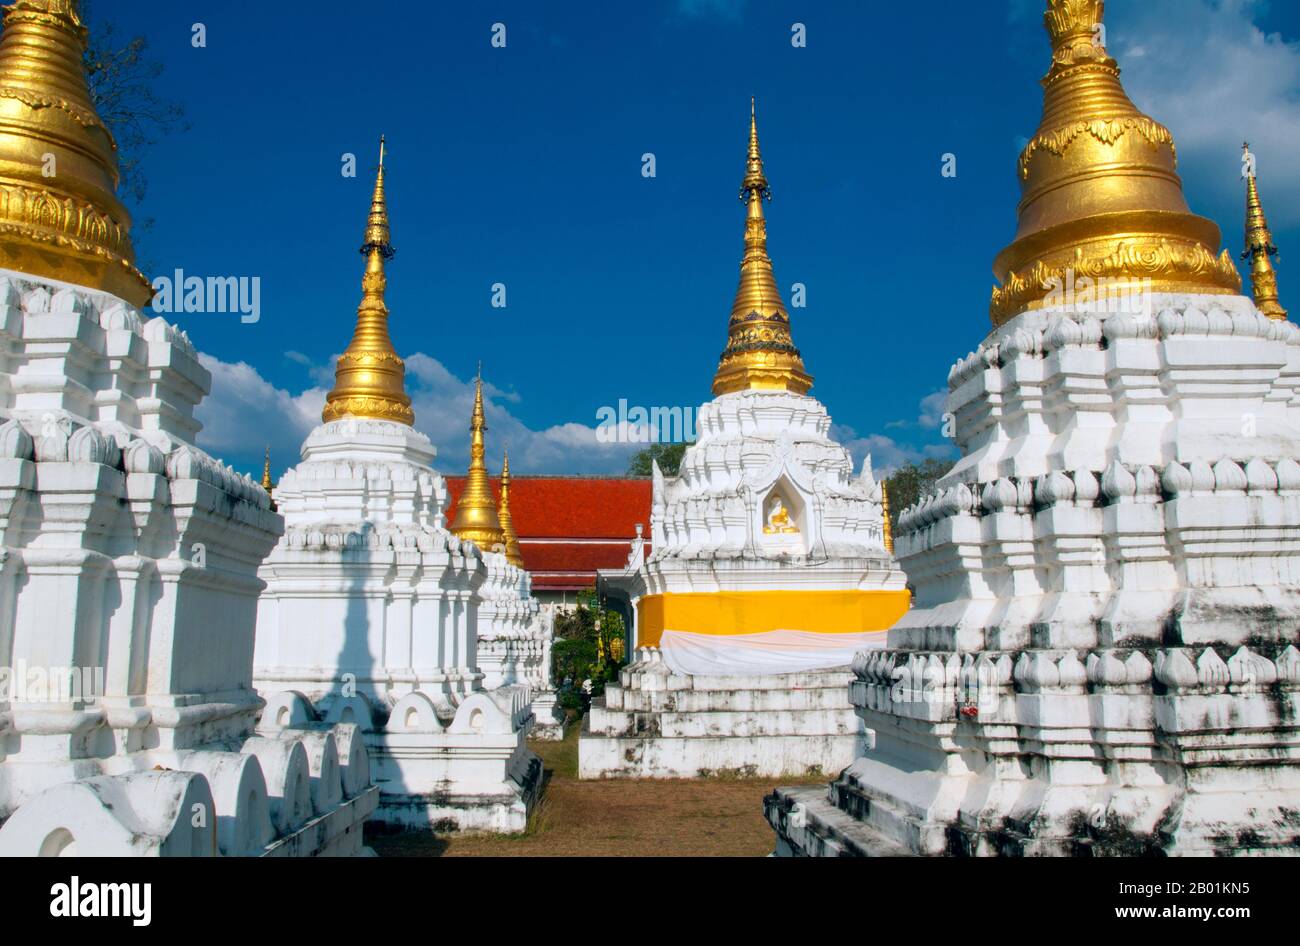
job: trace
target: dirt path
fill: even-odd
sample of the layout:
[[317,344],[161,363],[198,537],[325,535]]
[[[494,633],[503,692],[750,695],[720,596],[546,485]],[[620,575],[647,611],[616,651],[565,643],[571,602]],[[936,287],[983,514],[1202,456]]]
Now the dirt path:
[[583,781],[577,780],[578,724],[573,724],[562,743],[535,742],[530,745],[542,758],[550,781],[526,834],[474,836],[415,834],[373,837],[367,841],[382,856],[764,856],[773,849],[773,835],[763,816],[762,799],[776,784],[808,784],[819,780],[800,779],[630,780]]

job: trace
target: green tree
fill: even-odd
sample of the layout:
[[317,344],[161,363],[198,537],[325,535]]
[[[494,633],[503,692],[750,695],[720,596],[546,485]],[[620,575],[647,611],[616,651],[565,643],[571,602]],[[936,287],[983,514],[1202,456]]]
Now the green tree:
[[[577,608],[557,615],[554,626],[555,642],[552,648],[553,678],[560,683],[561,706],[582,711],[586,709],[592,696],[600,695],[608,681],[616,679],[620,668],[626,663],[624,623],[620,614],[602,607],[593,589],[579,592]],[[583,688],[583,683],[588,679],[593,682],[590,695]]]
[[896,531],[898,518],[902,511],[932,491],[936,482],[952,468],[951,461],[928,458],[921,463],[908,463],[894,471],[885,481],[887,485],[890,508],[891,530]]
[[657,461],[660,468],[665,475],[677,476],[684,452],[690,444],[683,442],[676,443],[655,443],[636,453],[631,457],[628,469],[628,476],[652,476],[652,461]]

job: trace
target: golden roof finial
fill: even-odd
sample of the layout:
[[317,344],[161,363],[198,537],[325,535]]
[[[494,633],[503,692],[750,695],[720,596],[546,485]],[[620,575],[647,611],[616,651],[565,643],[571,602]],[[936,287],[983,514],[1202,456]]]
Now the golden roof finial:
[[746,172],[740,188],[740,199],[747,204],[744,257],[728,328],[728,343],[721,356],[712,389],[715,396],[748,389],[789,391],[803,395],[810,389],[813,380],[805,371],[799,351],[793,344],[788,313],[781,299],[766,246],[766,227],[762,202],[771,199],[771,190],[763,167],[756,125],[755,103],[751,97],[751,117]]
[[149,282],[134,266],[130,216],[115,194],[118,178],[115,142],[93,107],[82,63],[87,34],[75,0],[17,0],[3,9],[3,32],[0,36],[0,225],[0,267],[110,292],[143,309],[154,295]]
[[485,462],[485,434],[486,429],[480,364],[471,421],[471,451],[469,467],[465,485],[457,501],[455,517],[449,530],[459,538],[472,541],[484,552],[505,552],[505,535],[500,521],[497,502],[492,490]]
[[1069,285],[1078,297],[1065,301],[1090,302],[1099,298],[1098,289],[1118,293],[1155,292],[1238,293],[1242,283],[1228,252],[1221,252],[1219,227],[1189,210],[1176,169],[1176,151],[1170,130],[1138,110],[1121,86],[1119,66],[1105,49],[1104,0],[1048,0],[1044,20],[1053,47],[1051,67],[1044,80],[1043,118],[1018,161],[1022,193],[1016,239],[994,259],[994,274],[1001,284],[993,289],[989,312],[995,327],[1027,309],[1040,308]]
[[385,300],[386,281],[385,262],[393,257],[384,185],[384,163],[385,141],[381,135],[380,157],[364,239],[360,252],[367,258],[362,283],[363,293],[358,309],[353,338],[336,365],[336,383],[322,412],[323,421],[329,422],[347,417],[373,418],[413,425],[414,417],[410,398],[404,390],[404,362],[395,352],[388,330],[388,310]]
[[499,522],[504,535],[505,555],[510,564],[523,568],[523,562],[521,550],[517,534],[514,528],[509,503],[509,492],[511,479],[508,456],[508,449],[505,449],[503,460],[503,467],[500,482]]
[[1276,274],[1271,258],[1277,254],[1277,248],[1273,243],[1258,191],[1255,167],[1248,143],[1243,143],[1243,153],[1246,159],[1247,193],[1245,232],[1245,247],[1241,259],[1250,261],[1250,273],[1255,304],[1261,313],[1272,319],[1283,320],[1287,319],[1287,310],[1280,305]]

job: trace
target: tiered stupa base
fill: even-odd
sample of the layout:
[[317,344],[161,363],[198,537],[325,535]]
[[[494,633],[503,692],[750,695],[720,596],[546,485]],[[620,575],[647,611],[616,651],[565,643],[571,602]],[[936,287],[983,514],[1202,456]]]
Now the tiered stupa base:
[[901,514],[895,548],[917,590],[916,605],[889,634],[889,649],[857,656],[850,698],[873,738],[871,749],[825,789],[779,789],[765,803],[780,854],[1145,855],[1300,854],[1300,592],[1300,425],[1295,404],[1300,371],[1300,330],[1262,317],[1244,297],[1154,296],[1154,313],[1030,312],[1010,321],[952,369],[948,408],[958,415],[962,459],[930,498]]
[[839,771],[863,751],[864,730],[847,699],[851,674],[845,669],[766,675],[684,675],[672,673],[655,648],[638,650],[637,660],[622,672],[619,686],[609,685],[603,698],[594,699],[580,738],[580,778],[687,778],[720,776],[747,777],[831,774]]
[[455,705],[418,691],[406,695],[386,714],[364,698],[327,695],[314,702],[297,692],[281,693],[269,700],[261,728],[275,732],[277,721],[355,720],[365,740],[374,783],[381,793],[371,822],[395,829],[508,833],[523,832],[542,786],[542,763],[525,745],[532,721],[527,686],[515,685],[475,692]]

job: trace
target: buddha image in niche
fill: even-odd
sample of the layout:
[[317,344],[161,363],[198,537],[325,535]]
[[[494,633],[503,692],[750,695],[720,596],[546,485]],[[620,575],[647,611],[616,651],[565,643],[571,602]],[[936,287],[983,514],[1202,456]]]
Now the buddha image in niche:
[[797,533],[799,530],[792,520],[787,509],[779,496],[773,500],[769,509],[766,522],[763,530],[765,534],[782,534]]

